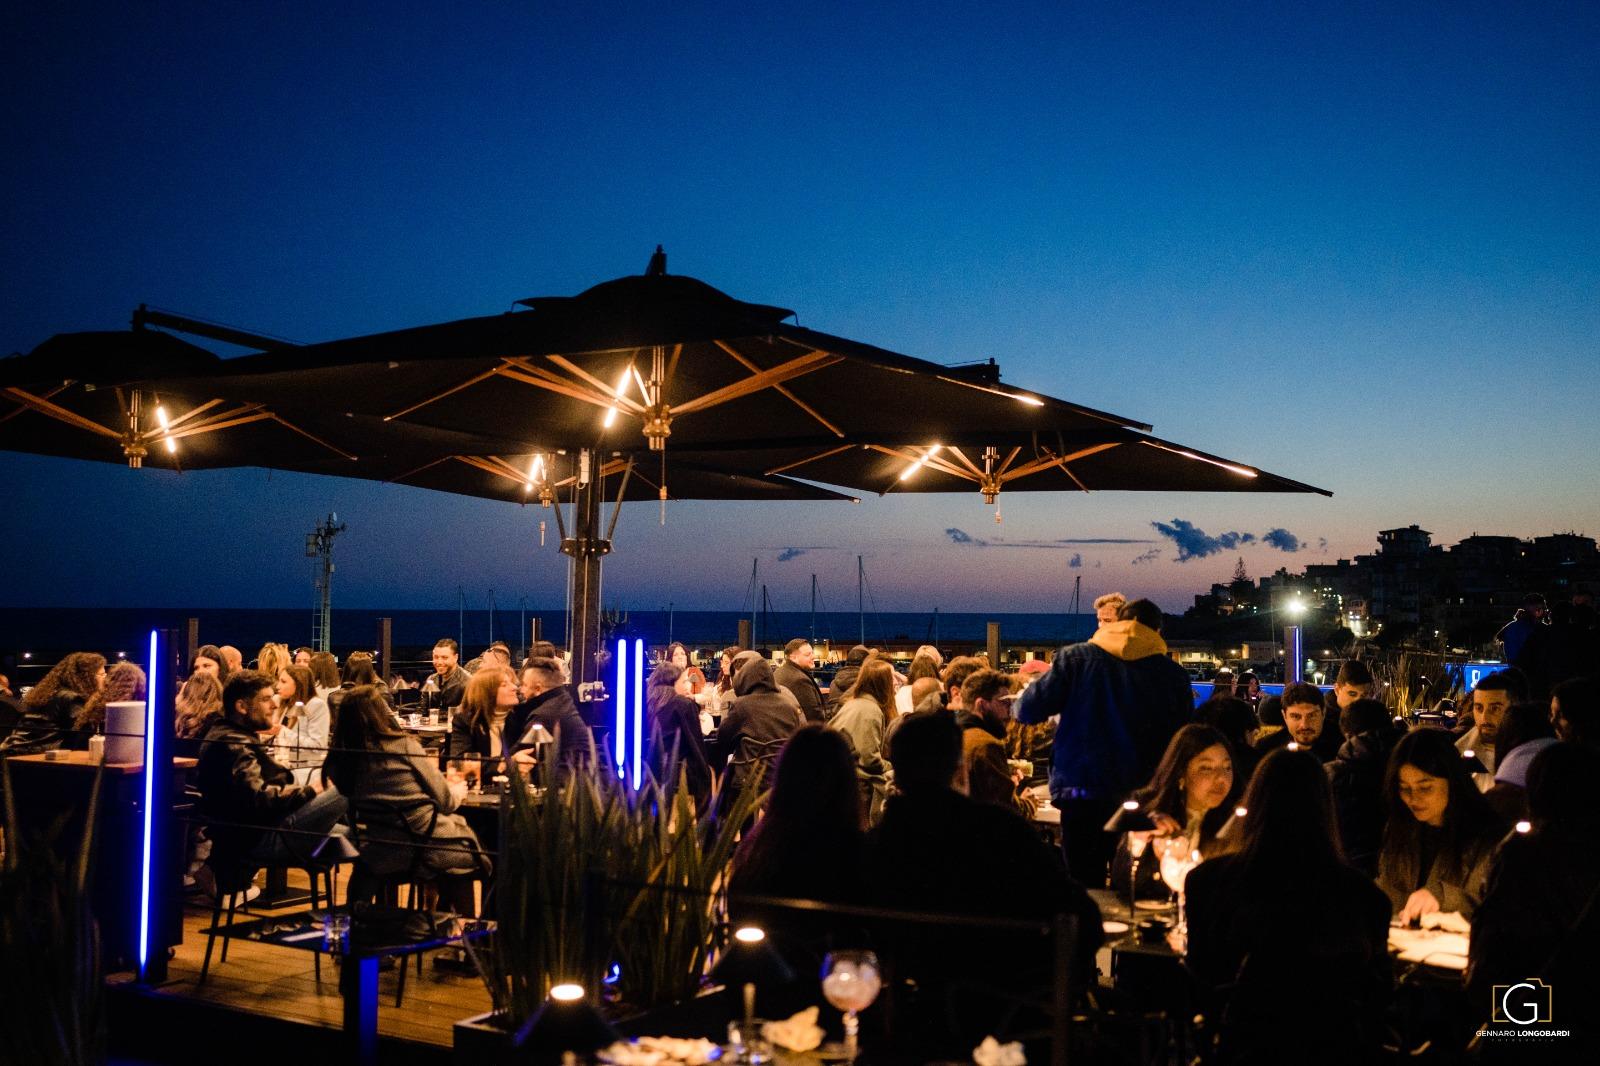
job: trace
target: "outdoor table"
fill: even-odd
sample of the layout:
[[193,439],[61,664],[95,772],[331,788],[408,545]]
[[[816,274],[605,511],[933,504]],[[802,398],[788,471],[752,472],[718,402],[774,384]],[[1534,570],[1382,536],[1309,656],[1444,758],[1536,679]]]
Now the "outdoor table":
[[[239,922],[212,930],[216,935],[304,951],[321,951],[344,960],[340,984],[343,1001],[343,1030],[357,1066],[376,1066],[378,1059],[378,976],[382,959],[405,957],[486,936],[491,929],[482,922],[471,928],[458,928],[459,916],[433,912],[423,913],[389,905],[362,909],[352,921],[350,934],[335,946],[328,946],[323,927],[323,911],[309,911]],[[389,930],[417,919],[432,926],[430,931],[415,937],[395,936]]]
[[[14,812],[23,835],[44,834],[64,812],[69,817],[54,845],[64,857],[73,853],[83,832],[88,800],[96,769],[104,770],[98,810],[90,891],[92,907],[100,927],[101,956],[108,970],[133,967],[137,958],[139,885],[142,867],[144,763],[104,763],[84,751],[64,750],[5,758],[12,783]],[[182,942],[181,898],[176,896],[155,908],[156,919],[172,943]],[[183,777],[198,764],[195,758],[173,757],[168,787],[175,796],[181,791]],[[180,860],[184,853],[180,825],[170,853]],[[181,868],[170,871],[174,879],[181,878]]]
[[1388,936],[1389,951],[1402,963],[1412,963],[1435,971],[1461,973],[1467,968],[1470,934],[1447,932],[1441,929],[1413,929],[1391,925]]

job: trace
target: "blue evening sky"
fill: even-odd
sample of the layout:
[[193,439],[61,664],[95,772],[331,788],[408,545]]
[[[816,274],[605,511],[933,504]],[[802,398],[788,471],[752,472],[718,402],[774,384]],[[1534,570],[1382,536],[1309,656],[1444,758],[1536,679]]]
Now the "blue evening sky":
[[[1600,315],[1600,6],[1578,3],[915,4],[13,4],[0,19],[0,352],[26,351],[56,332],[121,327],[140,301],[305,342],[501,311],[522,296],[571,293],[642,267],[661,242],[672,267],[744,299],[797,308],[802,324],[942,362],[997,357],[1007,382],[1152,422],[1159,434],[1333,490],[1335,497],[1138,494],[1010,495],[999,526],[976,494],[801,505],[672,504],[663,528],[652,505],[629,508],[605,576],[608,605],[737,608],[756,556],[780,607],[803,608],[813,571],[840,607],[852,596],[858,552],[884,609],[1059,610],[1079,574],[1087,597],[1114,587],[1179,609],[1243,557],[1252,574],[1371,550],[1376,529],[1417,521],[1447,542],[1472,533],[1600,532],[1595,471]],[[563,560],[538,542],[538,512],[418,490],[260,471],[175,474],[1,454],[3,603],[45,605],[302,605],[311,597],[302,536],[330,508],[351,524],[339,546],[339,602],[347,606],[454,607],[456,593],[558,606]],[[1211,535],[1288,529],[1305,547],[1291,555],[1259,544],[1177,562],[1178,546],[1151,525],[1180,519]],[[1056,550],[996,544],[1068,537],[1154,541]],[[992,543],[957,547],[949,528]]]

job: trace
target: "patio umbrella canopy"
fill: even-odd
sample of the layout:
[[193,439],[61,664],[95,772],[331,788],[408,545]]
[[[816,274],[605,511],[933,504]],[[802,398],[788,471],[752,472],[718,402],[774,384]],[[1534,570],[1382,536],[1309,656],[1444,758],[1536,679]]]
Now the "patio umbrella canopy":
[[[868,491],[978,491],[992,504],[1004,490],[1325,491],[1147,434],[1149,424],[1001,384],[995,363],[950,368],[792,324],[787,309],[739,301],[693,278],[669,275],[659,247],[645,274],[606,282],[575,296],[520,300],[524,310],[299,347],[141,308],[134,326],[160,326],[264,350],[226,361],[174,340],[140,340],[149,350],[137,369],[123,369],[124,384],[206,405],[194,418],[231,402],[251,424],[284,429],[301,440],[280,449],[242,437],[223,455],[199,451],[193,464],[260,465],[378,479],[491,498],[573,504],[571,532],[563,528],[562,551],[574,557],[571,610],[576,681],[596,677],[599,560],[611,547],[600,531],[601,499],[847,499],[794,478]],[[84,442],[11,434],[0,446],[80,455]],[[29,397],[12,421],[40,418],[39,397]]]

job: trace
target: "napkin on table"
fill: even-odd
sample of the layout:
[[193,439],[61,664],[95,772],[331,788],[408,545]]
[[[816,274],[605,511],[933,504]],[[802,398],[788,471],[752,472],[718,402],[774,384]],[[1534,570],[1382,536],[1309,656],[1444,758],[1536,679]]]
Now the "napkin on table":
[[817,1023],[819,1008],[814,1006],[805,1009],[784,1020],[763,1023],[762,1035],[769,1042],[785,1049],[798,1052],[812,1051],[821,1045],[825,1034],[823,1030]]
[[973,1059],[977,1066],[1026,1066],[1026,1059],[1021,1042],[1013,1042],[1002,1045],[992,1035],[986,1037],[980,1046],[973,1051]]

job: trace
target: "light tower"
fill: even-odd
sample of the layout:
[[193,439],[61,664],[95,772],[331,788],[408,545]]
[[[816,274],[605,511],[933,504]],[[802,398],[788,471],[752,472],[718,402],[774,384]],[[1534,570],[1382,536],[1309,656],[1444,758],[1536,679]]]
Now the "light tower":
[[315,559],[313,578],[315,601],[311,642],[314,649],[321,651],[331,651],[331,580],[334,569],[332,558],[333,539],[347,529],[346,525],[338,521],[336,514],[330,513],[313,532],[306,534],[306,556]]

